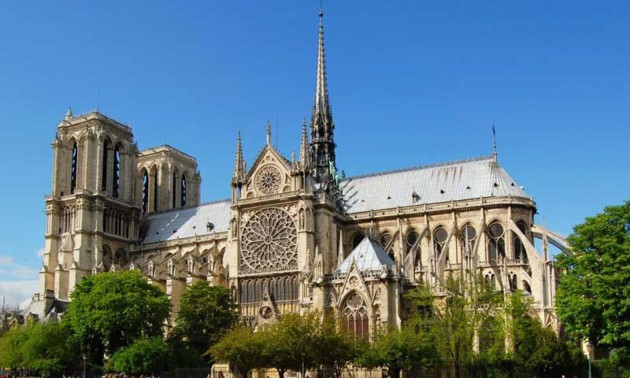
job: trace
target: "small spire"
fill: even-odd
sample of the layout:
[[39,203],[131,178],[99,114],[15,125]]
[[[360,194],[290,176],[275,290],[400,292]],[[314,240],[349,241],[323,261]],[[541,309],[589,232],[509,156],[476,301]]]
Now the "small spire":
[[241,134],[238,130],[237,139],[237,146],[235,156],[235,161],[233,177],[232,182],[236,185],[242,184],[244,177],[244,163],[242,151],[242,147]]
[[65,115],[65,120],[68,120],[72,118],[73,116],[72,110],[71,107],[69,107]]
[[266,128],[266,143],[267,145],[271,145],[271,124],[268,120]]
[[493,154],[494,162],[497,162],[497,152],[496,133],[495,126],[494,123],[492,127],[493,137]]
[[305,168],[310,166],[308,138],[307,135],[307,128],[306,119],[303,120],[302,129],[302,134],[300,150],[300,161],[303,167],[305,167]]

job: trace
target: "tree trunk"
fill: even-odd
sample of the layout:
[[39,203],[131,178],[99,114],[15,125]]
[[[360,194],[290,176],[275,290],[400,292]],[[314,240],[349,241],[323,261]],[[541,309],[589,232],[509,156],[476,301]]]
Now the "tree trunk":
[[279,377],[280,378],[284,378],[284,376],[285,370],[283,369],[277,369],[277,370]]

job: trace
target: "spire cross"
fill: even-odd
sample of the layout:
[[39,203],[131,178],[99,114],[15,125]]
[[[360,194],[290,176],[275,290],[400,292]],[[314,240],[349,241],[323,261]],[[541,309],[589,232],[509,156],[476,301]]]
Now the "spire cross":
[[497,160],[497,150],[496,133],[495,126],[494,123],[492,127],[493,137],[493,156],[495,163]]

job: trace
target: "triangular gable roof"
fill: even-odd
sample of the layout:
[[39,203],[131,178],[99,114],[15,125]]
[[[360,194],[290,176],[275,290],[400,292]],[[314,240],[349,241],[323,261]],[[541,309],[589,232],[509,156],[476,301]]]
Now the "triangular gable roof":
[[350,271],[353,261],[359,271],[363,272],[374,271],[380,271],[384,265],[389,270],[394,266],[394,262],[378,243],[366,236],[353,250],[340,265],[335,271],[336,274],[342,274],[347,273]]
[[284,167],[288,172],[291,168],[291,161],[286,158],[278,151],[271,145],[267,144],[262,149],[254,162],[248,170],[245,177],[246,181],[249,180],[256,170],[256,169],[261,163],[263,158],[268,152],[272,154]]

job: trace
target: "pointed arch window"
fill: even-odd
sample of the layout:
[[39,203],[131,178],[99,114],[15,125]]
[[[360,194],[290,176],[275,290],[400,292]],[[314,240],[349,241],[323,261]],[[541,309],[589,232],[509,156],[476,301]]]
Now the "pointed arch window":
[[349,333],[354,335],[356,340],[369,340],[369,320],[367,308],[363,299],[355,292],[350,295],[345,303],[343,314],[345,318],[346,328]]
[[120,181],[121,155],[119,147],[114,148],[113,174],[113,181],[112,196],[116,198],[119,198]]
[[[440,226],[435,230],[433,234],[434,250],[436,260],[439,259],[445,249],[446,242],[448,238],[448,232],[444,228]],[[448,261],[448,254],[446,257],[446,261]]]
[[477,240],[477,234],[475,228],[471,224],[467,224],[462,227],[461,234],[462,241],[464,248],[465,254],[470,256],[473,252],[475,244]]
[[504,229],[502,225],[497,222],[493,222],[488,228],[488,261],[493,262],[500,258],[505,258],[505,246]]
[[173,172],[172,179],[172,208],[174,208],[176,207],[177,189],[176,191],[177,185],[177,173],[175,172]]
[[108,172],[108,161],[109,141],[105,140],[103,144],[102,165],[102,184],[101,188],[102,192],[107,190]]
[[364,238],[364,237],[363,233],[359,232],[353,237],[352,246],[354,250],[361,242]]
[[154,174],[153,183],[153,211],[158,211],[158,191],[159,193],[158,186],[158,170],[156,169]]
[[385,231],[381,236],[380,241],[380,243],[383,248],[383,249],[388,248],[384,251],[387,252],[390,257],[393,261],[395,258],[392,244],[391,242],[393,238],[391,234],[389,232]]
[[181,180],[180,184],[180,188],[181,202],[180,201],[181,207],[184,207],[186,205],[187,195],[186,190],[187,192],[187,185],[186,176],[184,175],[183,174]]
[[145,214],[148,212],[149,196],[149,178],[148,173],[145,169],[143,176],[142,183],[142,213]]
[[418,233],[412,228],[407,234],[405,239],[406,245],[406,253],[412,253],[413,263],[415,268],[417,269],[421,268],[422,264],[421,259],[421,252],[418,241],[419,237]]
[[76,141],[73,145],[71,159],[71,171],[70,190],[71,194],[74,194],[75,192],[77,182],[78,166],[78,147]]

